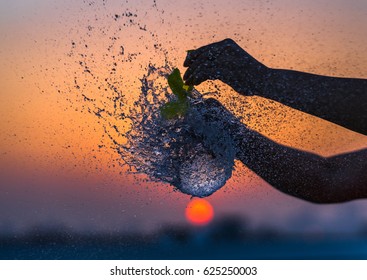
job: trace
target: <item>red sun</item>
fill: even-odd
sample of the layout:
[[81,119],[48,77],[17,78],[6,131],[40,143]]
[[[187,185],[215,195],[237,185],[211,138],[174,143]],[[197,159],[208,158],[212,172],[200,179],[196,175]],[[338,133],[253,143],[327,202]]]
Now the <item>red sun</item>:
[[214,212],[213,208],[209,202],[203,199],[196,198],[196,199],[191,200],[187,206],[185,211],[186,219],[191,223],[195,225],[205,225],[209,223],[213,218],[214,216]]

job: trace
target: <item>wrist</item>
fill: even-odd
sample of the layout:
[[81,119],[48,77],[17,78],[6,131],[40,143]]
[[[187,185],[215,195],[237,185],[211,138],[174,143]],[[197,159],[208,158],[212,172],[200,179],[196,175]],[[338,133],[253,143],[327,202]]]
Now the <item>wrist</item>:
[[263,97],[266,93],[270,81],[273,74],[273,69],[267,67],[259,62],[256,61],[256,63],[250,64],[242,64],[237,70],[237,74],[232,76],[236,77],[232,83],[234,84],[233,88],[239,93],[248,96],[253,96],[255,95]]
[[255,138],[254,131],[251,130],[244,125],[245,124],[239,123],[241,124],[237,124],[234,126],[236,127],[231,130],[231,135],[232,135],[236,151],[236,158],[240,160],[245,164],[248,162],[248,157],[252,150],[253,152]]
[[257,70],[256,78],[253,79],[255,84],[254,87],[255,95],[265,98],[271,98],[270,96],[271,94],[272,82],[274,74],[274,69],[266,67],[267,66],[261,65],[264,67],[259,67],[258,72]]

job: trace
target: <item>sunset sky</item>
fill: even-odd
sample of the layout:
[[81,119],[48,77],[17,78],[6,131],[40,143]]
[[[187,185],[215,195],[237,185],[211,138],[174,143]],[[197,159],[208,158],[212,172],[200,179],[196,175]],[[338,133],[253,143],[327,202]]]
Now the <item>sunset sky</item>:
[[[191,197],[175,191],[170,185],[145,182],[143,175],[133,176],[119,165],[120,159],[104,131],[104,123],[87,111],[91,105],[84,100],[82,94],[96,100],[93,104],[111,109],[111,91],[105,79],[126,96],[126,104],[131,105],[140,92],[140,80],[146,72],[149,64],[163,66],[166,61],[182,70],[186,51],[226,38],[232,38],[250,54],[269,67],[303,71],[332,76],[367,78],[367,2],[363,0],[327,0],[309,1],[293,0],[261,1],[226,0],[188,1],[148,0],[112,1],[0,0],[0,208],[0,233],[28,231],[35,227],[62,227],[74,231],[119,231],[154,230],[168,223],[185,223],[185,208]],[[239,163],[234,174],[223,188],[207,199],[213,206],[216,218],[228,214],[235,214],[247,218],[254,227],[270,226],[291,231],[322,232],[356,231],[367,224],[367,201],[358,201],[337,205],[314,205],[279,193]],[[256,97],[248,98],[243,97],[241,103],[248,115],[244,121],[251,127],[281,143],[327,156],[367,147],[367,137],[285,107]],[[223,90],[219,99],[233,109],[227,98],[237,93],[218,83]],[[79,61],[86,62],[94,74],[93,78],[85,72]],[[204,83],[196,89],[204,91],[214,85]],[[263,110],[261,104],[275,109],[270,112]]]

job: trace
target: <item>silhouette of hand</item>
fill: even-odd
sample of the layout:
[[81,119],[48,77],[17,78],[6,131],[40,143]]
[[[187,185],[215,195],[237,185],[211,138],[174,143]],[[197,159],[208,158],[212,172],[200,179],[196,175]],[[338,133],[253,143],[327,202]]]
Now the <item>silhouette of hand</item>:
[[[198,135],[208,135],[208,127],[215,127],[212,131],[220,130],[220,133],[216,133],[210,137],[205,140],[209,142],[212,142],[211,146],[217,146],[224,145],[230,141],[234,145],[233,148],[237,154],[238,148],[242,145],[239,145],[242,141],[248,137],[251,131],[235,116],[217,100],[213,98],[208,99],[203,99],[203,101],[198,103],[194,105],[195,111],[200,116],[192,117],[190,118],[196,120],[200,119],[201,122],[191,124],[194,129],[197,125],[198,129],[195,130]],[[223,139],[226,138],[227,140]]]
[[213,80],[218,79],[232,87],[233,89],[242,94],[251,95],[262,93],[263,83],[268,68],[252,57],[231,39],[225,39],[225,40],[202,47],[196,50],[189,51],[183,66],[189,67],[183,77],[187,85],[197,85],[207,80]]

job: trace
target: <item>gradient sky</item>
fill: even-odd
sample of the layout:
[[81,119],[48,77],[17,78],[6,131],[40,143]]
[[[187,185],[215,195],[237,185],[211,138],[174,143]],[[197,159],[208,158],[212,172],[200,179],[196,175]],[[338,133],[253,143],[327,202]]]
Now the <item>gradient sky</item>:
[[[164,51],[169,62],[183,70],[182,64],[187,50],[229,37],[234,39],[248,52],[269,67],[298,70],[334,76],[367,78],[367,2],[362,0],[344,0],[302,1],[298,0],[256,1],[231,0],[225,1],[170,1],[166,0],[114,1],[84,1],[0,0],[0,116],[0,233],[29,230],[37,226],[65,227],[77,231],[120,231],[153,229],[168,223],[185,223],[184,210],[191,197],[173,191],[171,186],[142,182],[144,176],[135,178],[118,165],[119,157],[109,145],[101,125],[94,116],[85,111],[85,106],[74,87],[75,76],[90,96],[97,96],[103,104],[108,98],[108,92],[101,95],[96,86],[84,75],[77,58],[79,54],[85,54],[98,77],[108,77],[118,89],[131,95],[131,101],[139,92],[139,80],[146,72],[147,64],[164,65]],[[217,217],[230,213],[247,217],[253,226],[272,226],[291,231],[324,232],[355,231],[367,223],[367,202],[363,201],[324,206],[310,204],[277,192],[239,164],[234,176],[223,189],[208,198],[213,205]],[[325,155],[330,155],[367,147],[367,138],[334,125],[259,98],[244,98],[246,112],[252,117],[246,120],[248,125],[281,143]],[[141,53],[131,61],[125,61],[113,76],[109,74],[112,54],[117,53],[119,44],[124,46],[126,55]],[[132,25],[129,18],[115,20],[114,16],[128,11],[137,15]],[[223,91],[220,99],[228,104],[228,96],[236,94],[221,84]],[[273,113],[262,111],[260,104],[274,107]],[[197,89],[204,90],[212,85],[204,84]],[[109,51],[113,36],[118,39]],[[159,49],[154,48],[154,44],[162,44]]]

